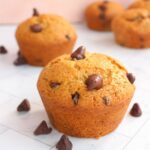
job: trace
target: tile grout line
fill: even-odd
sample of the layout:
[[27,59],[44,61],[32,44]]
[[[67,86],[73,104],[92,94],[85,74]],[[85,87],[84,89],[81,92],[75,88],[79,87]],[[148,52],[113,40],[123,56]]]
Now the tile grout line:
[[139,128],[135,134],[131,137],[128,143],[124,146],[122,150],[126,150],[124,149],[129,145],[139,132],[140,131],[141,131],[143,126],[150,120],[150,116]]

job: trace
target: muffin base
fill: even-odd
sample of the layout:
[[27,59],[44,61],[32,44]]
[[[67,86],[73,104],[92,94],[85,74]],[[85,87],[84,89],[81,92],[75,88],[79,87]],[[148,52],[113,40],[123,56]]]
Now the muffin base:
[[66,41],[66,43],[64,43],[56,45],[52,45],[47,43],[47,45],[43,45],[39,43],[27,43],[27,44],[20,41],[21,42],[18,42],[20,49],[21,53],[25,58],[26,59],[28,64],[36,66],[45,66],[48,62],[56,57],[61,55],[64,54],[71,53],[75,43],[76,39],[75,37],[72,41]]
[[98,138],[107,134],[111,132],[116,129],[123,118],[124,115],[130,102],[130,99],[126,99],[124,103],[114,106],[106,106],[106,109],[100,110],[98,109],[100,108],[90,109],[85,109],[78,107],[74,106],[69,108],[63,107],[55,104],[53,105],[48,103],[48,99],[43,98],[43,100],[47,113],[52,124],[57,130],[71,136],[87,138]]

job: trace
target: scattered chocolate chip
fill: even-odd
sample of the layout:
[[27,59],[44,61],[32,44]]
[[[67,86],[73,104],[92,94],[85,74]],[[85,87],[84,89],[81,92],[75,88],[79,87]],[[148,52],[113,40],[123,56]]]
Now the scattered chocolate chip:
[[100,5],[99,8],[101,11],[105,11],[106,10],[106,6],[104,5]]
[[34,132],[34,135],[37,135],[48,134],[52,132],[52,128],[49,128],[47,125],[46,121],[43,120],[39,125]]
[[74,92],[76,93],[72,94],[72,99],[75,105],[79,104],[78,103],[79,97],[80,99],[80,94],[78,92]]
[[37,9],[35,8],[33,8],[33,16],[39,16],[39,13]]
[[56,82],[51,82],[50,85],[51,88],[58,88],[60,85],[60,83]]
[[138,103],[135,103],[132,108],[130,112],[130,116],[131,115],[134,117],[138,117],[142,115],[142,112],[140,107]]
[[58,142],[56,146],[57,150],[72,150],[72,144],[68,137],[65,135],[63,135]]
[[20,50],[18,50],[17,55],[20,56],[21,54]]
[[65,35],[66,39],[69,40],[71,39],[69,35]]
[[101,88],[102,88],[103,84],[103,80],[101,76],[97,74],[93,74],[91,75],[90,75],[86,81],[87,89],[90,90],[96,89],[97,90]]
[[85,47],[81,46],[79,48],[71,54],[71,58],[74,59],[81,60],[79,59],[84,59],[85,57]]
[[19,105],[17,108],[17,111],[20,112],[25,111],[29,111],[30,109],[30,104],[28,100],[26,99],[24,99]]
[[131,84],[133,84],[135,80],[135,76],[131,73],[127,73],[127,77]]
[[4,46],[0,46],[0,54],[6,54],[8,52],[6,48]]
[[20,54],[20,51],[18,54],[18,58],[14,61],[14,65],[18,66],[22,65],[27,64],[27,62],[25,58]]
[[40,24],[34,24],[30,26],[31,31],[37,33],[42,31],[42,28]]
[[104,96],[102,99],[103,99],[103,103],[107,106],[110,105],[110,99],[108,97]]

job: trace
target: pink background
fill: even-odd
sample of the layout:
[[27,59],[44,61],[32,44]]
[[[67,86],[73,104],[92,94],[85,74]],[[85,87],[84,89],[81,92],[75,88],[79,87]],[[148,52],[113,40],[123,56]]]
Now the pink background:
[[[51,13],[58,14],[65,17],[67,19],[72,22],[78,22],[82,20],[83,18],[83,13],[85,9],[86,6],[95,1],[98,1],[96,0],[0,0],[0,24],[12,23],[16,23],[20,22],[25,19],[31,16],[32,12],[32,8],[36,8],[42,13]],[[132,2],[134,0],[115,0],[113,1],[117,1],[125,6]]]

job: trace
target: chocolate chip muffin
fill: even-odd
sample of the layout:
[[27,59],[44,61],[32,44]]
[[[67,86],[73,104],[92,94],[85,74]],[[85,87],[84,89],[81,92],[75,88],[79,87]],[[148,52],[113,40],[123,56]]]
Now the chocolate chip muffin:
[[58,56],[67,53],[71,53],[72,50],[76,40],[77,36],[73,27],[66,20],[59,16],[53,15],[43,14],[39,14],[34,12],[34,13],[33,17],[25,21],[18,26],[16,33],[16,37],[21,51],[21,55],[26,59],[27,63],[37,66],[42,66],[46,65],[49,61]]
[[90,53],[85,52],[85,47],[79,47],[75,52],[70,55],[64,55],[57,58],[51,61],[44,69],[40,75],[38,82],[38,89],[48,115],[54,127],[59,130],[59,131],[72,136],[91,138],[97,138],[104,135],[109,133],[115,129],[121,121],[125,113],[133,95],[135,88],[134,83],[133,85],[135,79],[133,75],[126,70],[119,62],[112,58],[108,56],[102,54]]
[[90,29],[104,31],[111,30],[111,23],[114,17],[123,12],[124,10],[124,8],[119,4],[115,2],[107,1],[99,1],[101,2],[96,2],[92,4],[86,9],[85,13],[85,17],[87,24],[87,25]]
[[129,6],[129,9],[136,8],[140,8],[145,9],[149,11],[150,11],[150,0],[138,0],[136,1]]
[[129,10],[128,10],[121,15],[116,17],[113,21],[112,24],[112,29],[114,33],[117,44],[118,43],[121,45],[132,48],[146,48],[150,47],[150,14],[147,10],[139,9],[131,9]]

